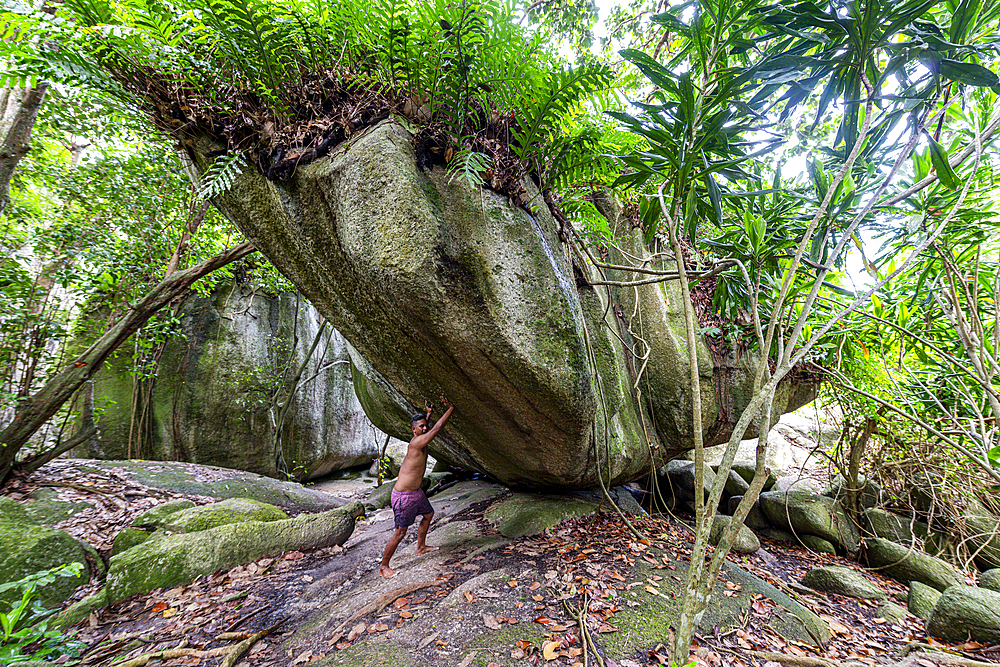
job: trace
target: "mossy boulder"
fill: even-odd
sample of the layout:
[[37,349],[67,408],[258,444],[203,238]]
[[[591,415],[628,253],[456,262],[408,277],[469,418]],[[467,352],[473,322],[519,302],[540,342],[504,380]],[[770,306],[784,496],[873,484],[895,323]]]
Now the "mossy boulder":
[[225,525],[250,521],[271,522],[289,518],[287,514],[275,506],[245,498],[236,498],[186,509],[170,514],[163,522],[163,527],[167,530],[187,533],[205,530]]
[[[53,606],[68,598],[78,586],[85,584],[90,578],[87,550],[80,542],[64,531],[41,525],[33,521],[19,503],[10,498],[0,497],[0,582],[13,582],[30,575],[70,563],[80,563],[84,566],[79,577],[57,577],[53,583],[37,590],[44,606]],[[0,595],[0,608],[12,602],[19,593],[8,591]]]
[[806,492],[791,491],[787,492],[771,491],[761,494],[760,499],[761,507],[766,518],[776,527],[799,534],[811,534],[831,542],[850,554],[857,553],[860,543],[860,535],[856,526],[849,518],[842,505],[834,499]]
[[[759,499],[757,499],[751,507],[744,521],[744,525],[755,531],[759,531],[770,527],[770,524],[764,516],[760,507]],[[729,499],[727,506],[727,514],[733,516],[744,496],[734,496]]]
[[[133,420],[131,361],[123,355],[109,360],[95,375],[94,399],[102,407],[98,435],[76,451],[81,456],[105,459],[177,460],[244,470],[284,480],[286,473],[301,481],[373,461],[384,439],[372,430],[354,391],[344,338],[327,326],[310,302],[293,293],[263,294],[229,281],[219,285],[211,295],[186,299],[179,313],[180,335],[166,339],[157,364],[155,382],[149,384],[142,405],[146,412]],[[284,408],[281,438],[283,468],[278,467],[268,421],[269,404],[260,398],[272,394],[277,370],[285,367],[302,368],[302,378],[310,379],[290,395]],[[76,341],[85,348],[101,329]],[[313,351],[312,344],[318,335],[322,343]],[[143,425],[137,435],[134,431],[136,422]]]
[[79,513],[94,508],[94,503],[83,500],[76,500],[72,502],[59,500],[59,493],[55,488],[47,487],[40,487],[31,492],[27,501],[21,505],[29,517],[37,523],[50,526],[72,517]]
[[877,617],[885,620],[891,623],[898,624],[902,623],[906,618],[908,614],[907,609],[891,602],[883,602],[879,607],[877,611]]
[[[349,341],[356,395],[375,426],[400,439],[407,438],[407,417],[428,397],[444,393],[457,406],[446,430],[431,443],[431,454],[440,460],[491,475],[507,485],[571,490],[628,482],[693,447],[687,347],[678,284],[669,282],[619,290],[594,290],[588,265],[573,262],[552,215],[531,179],[521,182],[527,207],[513,207],[503,194],[450,178],[445,169],[419,167],[413,135],[396,121],[390,119],[356,135],[325,157],[297,168],[287,181],[275,184],[257,170],[247,169],[213,202]],[[714,359],[705,341],[696,342],[703,375],[702,416],[710,445],[726,441],[753,392],[752,359]],[[618,331],[605,326],[604,317],[613,300],[625,313],[640,308],[649,350],[646,401],[636,402],[629,388],[633,382]],[[606,212],[608,225],[631,253],[646,253],[642,232],[625,219]],[[774,415],[812,399],[814,385],[788,382],[778,387]],[[204,173],[218,145],[206,136],[189,143],[191,173]],[[603,447],[604,466],[594,466],[594,446]],[[654,258],[651,268],[669,268],[665,259]]]
[[[695,501],[695,465],[693,461],[676,459],[668,462],[657,471],[660,492],[672,508],[682,507]],[[702,489],[703,498],[707,498],[717,474],[707,465],[703,468]]]
[[996,568],[985,571],[979,576],[979,586],[988,589],[995,591],[1000,592],[1000,568]]
[[832,555],[837,555],[837,546],[833,543],[825,539],[815,535],[807,534],[801,534],[797,536],[797,540],[801,545],[819,553],[824,553]]
[[153,534],[151,531],[131,527],[122,530],[115,536],[112,546],[112,555],[117,555],[149,540]]
[[978,499],[973,496],[967,499],[967,507],[961,518],[968,523],[968,530],[970,534],[968,541],[969,550],[974,554],[974,562],[979,569],[984,571],[993,568],[1000,568],[1000,518]]
[[183,499],[176,499],[158,505],[142,513],[133,519],[132,524],[134,526],[154,527],[157,528],[162,527],[167,518],[176,513],[197,506],[191,500]]
[[961,563],[954,540],[947,534],[930,528],[926,523],[910,519],[876,508],[868,508],[862,514],[862,527],[865,535],[871,535],[909,546],[921,547],[924,552],[957,565]]
[[910,612],[925,621],[929,619],[934,608],[942,594],[939,590],[918,581],[911,581],[909,587],[907,601],[907,606]]
[[896,543],[876,537],[868,537],[865,544],[864,557],[869,566],[877,569],[884,574],[906,584],[912,581],[917,581],[942,591],[952,586],[964,584],[964,576],[956,569],[945,561]]
[[[745,525],[741,526],[734,539],[731,548],[733,552],[741,554],[749,554],[754,553],[760,549],[760,544],[759,540],[752,530]],[[713,520],[712,527],[709,538],[709,543],[714,546],[718,545],[721,536],[724,529],[728,527],[732,520],[732,517],[724,515],[716,515]]]
[[749,488],[749,484],[740,474],[733,470],[730,470],[727,476],[724,492],[731,496],[743,496]]
[[537,534],[567,519],[588,515],[594,512],[597,507],[597,503],[570,496],[558,497],[528,493],[515,493],[508,498],[495,503],[486,513],[485,518],[496,525],[499,531],[504,537],[513,538]]
[[[731,470],[741,476],[748,485],[753,481],[756,469],[756,463],[751,461],[737,461],[733,463]],[[770,468],[765,468],[765,472],[767,478],[761,491],[769,491],[777,479],[777,474]]]
[[353,503],[343,508],[318,514],[270,522],[248,521],[191,533],[182,533],[148,541],[111,558],[106,587],[109,602],[120,600],[135,594],[189,582],[198,576],[211,573],[221,568],[229,568],[269,555],[276,556],[286,551],[342,545],[353,532],[356,518],[364,512],[360,503]]
[[885,600],[886,596],[884,592],[862,574],[851,568],[842,566],[814,567],[802,577],[802,584],[816,590],[826,593],[831,593],[855,598]]
[[977,587],[962,585],[956,585],[944,590],[926,624],[927,635],[943,640],[959,642],[969,639],[986,644],[1000,644],[1000,593]]
[[347,501],[294,482],[282,481],[245,471],[172,461],[148,461],[130,460],[101,461],[75,458],[70,464],[74,469],[84,473],[92,471],[98,474],[118,476],[141,485],[188,496],[204,496],[221,500],[229,498],[249,498],[283,508],[309,512],[324,511],[345,505]]

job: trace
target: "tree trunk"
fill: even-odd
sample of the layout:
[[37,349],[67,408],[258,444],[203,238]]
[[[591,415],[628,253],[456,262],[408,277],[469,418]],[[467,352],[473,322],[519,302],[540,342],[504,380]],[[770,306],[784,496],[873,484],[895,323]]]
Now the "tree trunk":
[[0,486],[5,485],[14,468],[17,454],[30,438],[73,394],[76,390],[98,370],[105,359],[121,344],[161,308],[185,293],[195,281],[215,270],[256,251],[249,242],[221,253],[191,268],[173,273],[158,284],[115,325],[69,366],[46,383],[44,387],[18,405],[12,422],[6,426],[0,434]]
[[44,99],[48,84],[43,82],[36,87],[13,88],[5,86],[0,91],[0,147],[0,213],[4,212],[9,202],[9,185],[14,171],[20,161],[29,149],[31,132]]

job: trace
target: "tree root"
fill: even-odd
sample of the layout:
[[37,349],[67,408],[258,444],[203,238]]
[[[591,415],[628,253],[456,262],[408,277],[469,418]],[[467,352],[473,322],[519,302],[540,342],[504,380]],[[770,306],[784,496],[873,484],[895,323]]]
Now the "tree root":
[[165,649],[141,655],[116,665],[116,667],[143,667],[153,660],[165,660],[182,657],[196,657],[201,659],[215,657],[222,655],[226,656],[220,667],[231,667],[258,641],[270,633],[279,626],[280,622],[264,630],[235,645],[204,650],[185,648],[186,642],[182,642],[178,647],[171,649]]
[[772,652],[748,651],[751,655],[767,660],[777,662],[788,667],[841,667],[841,663],[830,659],[820,657],[808,656],[797,656],[788,654]]

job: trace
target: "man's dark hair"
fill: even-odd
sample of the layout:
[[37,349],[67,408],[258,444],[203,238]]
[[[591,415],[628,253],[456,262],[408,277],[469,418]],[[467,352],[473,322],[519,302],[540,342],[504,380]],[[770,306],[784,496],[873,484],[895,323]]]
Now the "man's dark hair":
[[411,423],[411,427],[418,421],[422,419],[427,419],[427,415],[424,413],[417,413],[412,416],[410,421]]

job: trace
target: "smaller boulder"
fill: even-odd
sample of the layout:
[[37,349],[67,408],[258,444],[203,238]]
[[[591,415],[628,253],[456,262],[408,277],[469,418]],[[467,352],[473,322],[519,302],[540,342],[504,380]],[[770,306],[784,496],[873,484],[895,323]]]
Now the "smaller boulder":
[[[767,528],[771,525],[764,516],[760,507],[759,499],[751,507],[744,521],[744,525],[755,531],[759,531]],[[734,515],[740,503],[743,499],[743,496],[734,496],[729,499],[727,508],[729,517]]]
[[[658,470],[658,482],[660,486],[660,491],[672,507],[683,506],[683,504],[693,502],[695,497],[695,465],[693,461],[673,459]],[[705,464],[703,472],[703,492],[706,499],[715,480],[715,474],[709,466]]]
[[[745,525],[741,526],[734,539],[731,548],[732,552],[743,554],[749,554],[757,552],[760,548],[760,542],[756,535]],[[709,543],[714,546],[717,546],[721,537],[723,530],[730,525],[732,518],[724,515],[716,515],[714,518],[709,538]]]
[[907,601],[907,606],[910,612],[916,616],[926,621],[930,618],[931,613],[940,598],[942,593],[936,589],[926,585],[918,581],[912,581],[909,586],[909,591]]
[[944,561],[887,540],[875,537],[866,539],[865,558],[869,566],[878,569],[884,574],[903,583],[918,581],[941,591],[953,586],[964,584],[964,576],[952,566]]
[[150,539],[153,533],[142,529],[129,527],[121,531],[115,536],[112,547],[112,556],[123,552]]
[[985,571],[979,576],[979,585],[980,587],[995,591],[1000,592],[1000,568],[996,568]]
[[287,519],[287,514],[275,506],[246,498],[233,498],[214,503],[185,509],[171,514],[162,521],[162,527],[173,532],[188,533],[206,530],[221,526],[249,521],[271,522]]
[[877,613],[877,617],[894,624],[900,624],[905,620],[908,614],[907,609],[891,602],[885,602],[879,606]]
[[381,509],[387,507],[390,502],[390,496],[396,479],[383,480],[382,484],[372,489],[364,503],[376,509]]
[[837,548],[835,544],[829,541],[817,536],[809,534],[799,534],[798,539],[800,544],[810,549],[819,553],[824,553],[832,555],[837,555]]
[[765,517],[775,526],[799,535],[808,534],[814,535],[841,547],[845,551],[850,554],[857,553],[860,543],[860,532],[839,502],[825,496],[799,491],[772,491],[761,494],[760,501]]
[[861,573],[851,568],[842,566],[814,567],[802,577],[802,584],[820,592],[829,593],[850,597],[865,599],[885,600],[886,596],[884,592]]
[[791,491],[809,493],[819,495],[822,493],[823,489],[819,482],[811,478],[798,475],[790,475],[777,478],[771,489],[772,492],[786,492]]
[[986,589],[964,585],[957,585],[946,588],[934,608],[926,625],[926,631],[928,635],[942,640],[960,642],[970,638],[974,641],[989,644],[1000,644],[1000,593]]
[[[10,498],[0,497],[0,582],[14,582],[31,575],[70,563],[81,563],[84,567],[78,577],[58,577],[49,585],[37,589],[43,606],[47,607],[60,603],[71,595],[76,588],[89,580],[90,572],[85,545],[64,531],[35,523],[18,502]],[[0,607],[20,598],[20,591],[9,590],[0,595]]]
[[743,496],[749,488],[749,484],[736,472],[731,469],[728,474],[724,489],[725,493],[731,496]]
[[[755,474],[756,466],[755,462],[749,461],[737,461],[733,463],[731,470],[741,476],[748,485],[752,482]],[[765,468],[765,472],[767,478],[761,491],[766,491],[770,490],[777,479],[777,474],[769,468]]]
[[161,527],[164,520],[171,515],[179,511],[195,507],[195,503],[186,499],[176,499],[156,506],[137,516],[132,522],[132,526],[145,526],[153,528],[157,528]]

